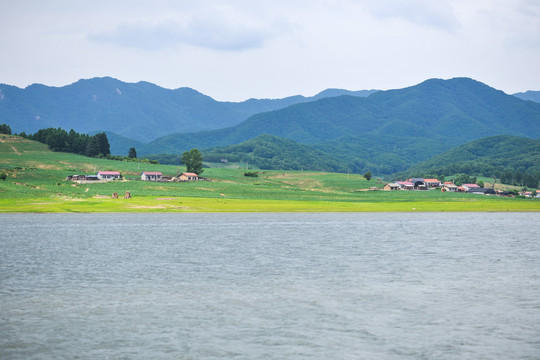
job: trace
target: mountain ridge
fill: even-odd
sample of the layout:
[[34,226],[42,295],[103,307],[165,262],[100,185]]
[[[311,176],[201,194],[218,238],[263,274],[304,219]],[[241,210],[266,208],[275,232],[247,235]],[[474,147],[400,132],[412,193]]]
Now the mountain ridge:
[[[146,142],[171,133],[204,131],[233,126],[257,113],[274,110],[302,102],[307,102],[327,95],[322,92],[313,97],[293,96],[280,99],[251,99],[241,102],[221,102],[188,87],[181,87],[173,90],[164,88],[149,82],[126,83],[111,77],[82,79],[72,84],[60,87],[52,87],[40,84],[32,84],[23,89],[8,84],[0,84],[0,122],[8,123],[15,132],[33,132],[47,127],[73,129],[79,132],[106,131],[139,141]],[[346,90],[338,90],[357,96],[366,96],[374,91],[355,92]]]
[[[488,136],[503,134],[536,138],[540,137],[540,104],[522,100],[470,78],[455,78],[450,80],[430,79],[408,88],[376,92],[367,97],[340,96],[321,99],[313,102],[296,104],[286,108],[254,115],[236,126],[212,131],[184,134],[171,134],[143,146],[140,153],[156,153],[155,148],[161,152],[178,153],[193,147],[205,148],[230,145],[246,141],[259,135],[267,134],[292,140],[328,151],[327,144],[351,137],[355,139],[346,150],[345,143],[332,146],[331,155],[346,157],[352,162],[358,161],[380,166],[381,172],[388,173],[399,171],[399,165],[404,168],[466,142]],[[365,155],[357,144],[363,144],[379,149],[396,149],[389,153],[391,158],[390,167],[383,168],[384,158],[375,152]],[[416,151],[418,156],[407,159],[405,151]]]

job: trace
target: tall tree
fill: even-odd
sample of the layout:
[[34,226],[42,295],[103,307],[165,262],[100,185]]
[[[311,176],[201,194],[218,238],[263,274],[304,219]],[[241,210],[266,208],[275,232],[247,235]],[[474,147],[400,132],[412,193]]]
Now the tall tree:
[[86,156],[91,157],[95,157],[99,155],[100,153],[100,149],[99,140],[94,136],[92,136],[87,143],[85,153]]
[[197,149],[195,148],[188,151],[185,151],[182,156],[181,161],[187,168],[187,172],[191,172],[195,173],[199,175],[203,173],[203,158],[202,153]]
[[133,147],[129,149],[128,156],[130,158],[137,158],[137,153],[135,148]]
[[97,140],[99,148],[99,154],[101,154],[105,156],[110,155],[110,145],[108,141],[108,139],[105,133],[103,132],[102,132],[95,135],[94,136]]

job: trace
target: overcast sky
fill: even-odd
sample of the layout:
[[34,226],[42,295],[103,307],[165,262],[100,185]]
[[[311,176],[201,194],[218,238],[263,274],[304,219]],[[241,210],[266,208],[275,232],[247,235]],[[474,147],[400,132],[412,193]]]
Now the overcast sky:
[[417,84],[429,78],[471,77],[508,93],[540,89],[540,0],[211,0],[175,1],[99,0],[87,1],[65,0],[0,0],[0,82],[21,87],[34,83],[58,86],[70,84],[82,78],[109,76],[128,82],[148,81],[167,88],[191,87],[218,100],[240,101],[249,98],[278,98],[298,94],[309,96],[327,88],[342,88],[351,90],[400,88]]

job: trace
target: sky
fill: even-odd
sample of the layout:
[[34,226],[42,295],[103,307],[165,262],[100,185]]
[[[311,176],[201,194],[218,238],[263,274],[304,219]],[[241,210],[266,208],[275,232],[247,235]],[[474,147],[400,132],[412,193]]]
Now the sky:
[[148,81],[169,89],[190,87],[221,101],[241,101],[251,98],[279,98],[295,95],[311,96],[329,87],[352,90],[401,88],[414,85],[430,78],[470,77],[509,94],[529,90],[540,90],[540,1],[536,0],[194,0],[116,0],[0,0],[0,82],[24,88],[33,83],[64,87],[81,79],[110,76],[126,82]]

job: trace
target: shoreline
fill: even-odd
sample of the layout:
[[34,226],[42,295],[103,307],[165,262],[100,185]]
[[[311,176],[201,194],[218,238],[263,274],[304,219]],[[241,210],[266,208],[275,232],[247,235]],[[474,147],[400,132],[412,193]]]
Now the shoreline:
[[246,213],[305,212],[309,213],[320,212],[379,212],[383,213],[428,212],[540,212],[540,202],[535,200],[515,201],[496,201],[478,198],[459,201],[386,201],[377,202],[361,201],[320,201],[298,200],[264,200],[182,197],[156,197],[150,196],[130,199],[82,198],[67,199],[63,198],[36,198],[14,199],[0,199],[0,213],[64,213],[68,212],[81,213]]

